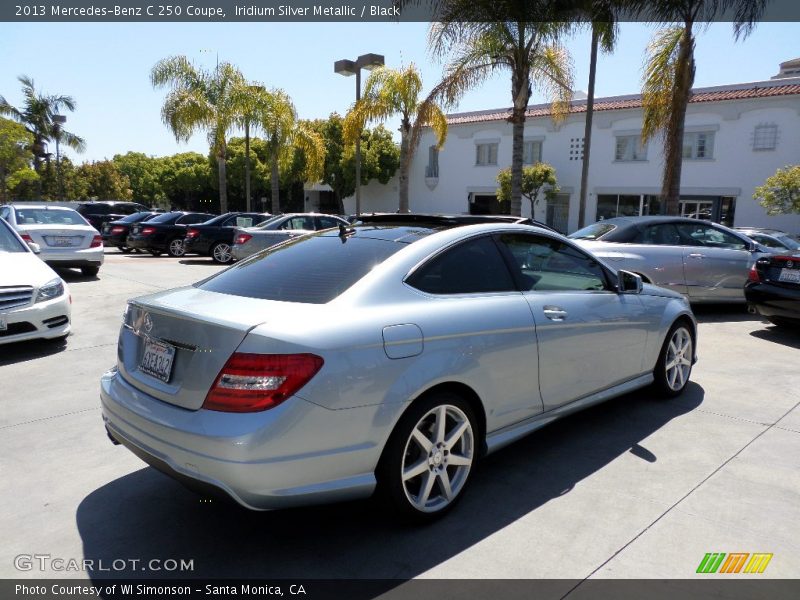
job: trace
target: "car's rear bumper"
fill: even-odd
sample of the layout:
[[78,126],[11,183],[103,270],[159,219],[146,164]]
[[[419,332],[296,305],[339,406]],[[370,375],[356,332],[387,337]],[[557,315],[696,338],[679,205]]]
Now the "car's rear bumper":
[[104,249],[102,245],[98,247],[78,250],[57,250],[42,248],[39,257],[50,266],[67,268],[72,267],[100,267],[104,261]]
[[749,307],[764,317],[776,317],[800,321],[800,288],[796,289],[774,285],[767,282],[746,284],[745,289],[745,297]]
[[70,333],[71,308],[69,301],[69,292],[65,291],[61,297],[52,300],[18,308],[2,313],[7,328],[0,331],[0,345],[15,342],[36,339],[50,339],[62,337]]
[[[353,419],[360,411],[368,422],[373,408],[332,411],[295,397],[273,409],[257,413],[227,413],[205,410],[188,410],[157,400],[131,386],[115,368],[101,378],[101,399],[103,419],[110,436],[130,449],[146,462],[194,488],[219,490],[247,508],[261,510],[345,500],[369,496],[375,487],[374,471],[381,449],[376,443],[349,439],[345,436],[330,436],[330,444],[321,443],[319,438],[327,438],[325,431],[335,430],[338,423]],[[346,440],[347,446],[339,446],[342,440]]]

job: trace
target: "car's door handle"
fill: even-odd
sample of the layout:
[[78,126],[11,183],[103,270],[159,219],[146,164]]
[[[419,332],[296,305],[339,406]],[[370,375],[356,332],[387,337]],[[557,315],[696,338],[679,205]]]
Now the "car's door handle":
[[554,306],[544,306],[543,311],[546,317],[551,320],[556,321],[563,321],[568,315],[567,311],[566,311],[560,307]]

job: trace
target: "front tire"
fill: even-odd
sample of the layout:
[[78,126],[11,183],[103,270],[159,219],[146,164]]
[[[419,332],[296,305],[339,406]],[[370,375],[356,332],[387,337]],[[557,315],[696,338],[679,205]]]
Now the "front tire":
[[694,341],[687,322],[681,320],[672,325],[666,337],[654,371],[654,387],[661,396],[669,398],[678,396],[682,393],[688,383],[692,368],[694,353]]
[[167,251],[170,257],[182,257],[185,253],[185,247],[181,238],[174,238],[168,242]]
[[213,261],[220,264],[227,264],[231,262],[233,258],[231,245],[224,242],[216,243],[211,250],[211,256]]
[[419,522],[427,522],[440,517],[450,510],[462,496],[477,456],[477,422],[470,406],[463,398],[451,393],[439,393],[431,396],[413,405],[401,419],[389,440],[377,474],[379,487],[390,504],[404,519]]

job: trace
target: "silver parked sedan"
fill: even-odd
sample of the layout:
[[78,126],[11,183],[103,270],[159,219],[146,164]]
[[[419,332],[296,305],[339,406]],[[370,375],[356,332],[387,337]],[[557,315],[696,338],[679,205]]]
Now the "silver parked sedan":
[[20,235],[26,242],[38,244],[40,250],[39,257],[52,267],[63,268],[80,268],[84,275],[93,276],[97,274],[104,261],[104,251],[102,238],[99,232],[93,227],[76,211],[70,208],[60,206],[21,204],[11,204],[0,207],[0,217],[6,220]]
[[715,223],[682,217],[647,216],[643,217],[620,217],[599,221],[568,236],[615,268],[629,270],[642,276],[644,280],[677,292],[689,298],[691,302],[744,302],[744,286],[751,268],[757,259],[769,254],[768,250],[742,234]]
[[248,257],[262,250],[290,239],[316,231],[341,226],[348,226],[349,222],[343,219],[332,215],[311,213],[294,213],[275,216],[254,227],[236,229],[234,235],[233,257],[238,260]]
[[697,326],[687,301],[677,293],[644,284],[635,273],[615,272],[562,236],[532,226],[487,224],[444,229],[419,225],[375,224],[311,234],[274,247],[194,285],[130,300],[120,333],[117,365],[101,378],[102,413],[109,435],[152,465],[199,489],[221,491],[249,509],[266,509],[366,497],[378,489],[402,515],[424,520],[443,514],[464,493],[475,460],[571,412],[648,385],[667,397],[680,394],[687,384],[695,355]]

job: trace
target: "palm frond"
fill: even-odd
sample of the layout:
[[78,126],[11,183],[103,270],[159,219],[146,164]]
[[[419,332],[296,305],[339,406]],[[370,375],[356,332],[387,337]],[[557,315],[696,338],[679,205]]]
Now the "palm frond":
[[643,92],[642,96],[643,112],[642,140],[646,141],[654,136],[657,132],[665,127],[670,115],[672,100],[672,95],[675,83],[680,43],[684,30],[680,25],[658,30],[648,46],[643,73]]
[[530,57],[532,85],[543,92],[547,97],[552,99],[552,108],[553,120],[557,122],[562,120],[568,115],[574,85],[572,60],[570,55],[565,48],[559,45],[553,44],[543,49],[538,53]]

